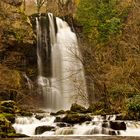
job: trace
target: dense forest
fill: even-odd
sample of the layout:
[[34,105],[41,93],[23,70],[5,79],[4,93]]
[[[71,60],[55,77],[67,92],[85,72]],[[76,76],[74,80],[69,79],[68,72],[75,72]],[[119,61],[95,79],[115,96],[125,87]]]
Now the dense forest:
[[[37,37],[34,25],[34,17],[38,15],[42,15],[45,13],[52,13],[56,16],[61,18],[66,21],[74,32],[75,32],[78,39],[79,49],[83,58],[79,58],[83,65],[87,89],[87,95],[84,93],[77,94],[83,102],[88,105],[86,111],[83,112],[89,113],[89,112],[95,115],[101,115],[120,114],[120,118],[123,120],[140,120],[140,0],[34,0],[1,0],[0,3],[0,105],[0,137],[23,136],[19,134],[16,135],[11,123],[14,123],[16,115],[26,116],[30,116],[32,111],[39,110],[43,105],[42,100],[42,95],[38,93],[37,78],[38,74],[36,49],[37,43]],[[75,104],[75,108],[80,108],[79,105]]]

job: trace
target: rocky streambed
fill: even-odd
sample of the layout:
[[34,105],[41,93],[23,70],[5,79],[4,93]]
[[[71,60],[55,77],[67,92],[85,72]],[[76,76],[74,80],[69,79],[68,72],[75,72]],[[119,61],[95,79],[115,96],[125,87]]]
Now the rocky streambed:
[[64,136],[62,135],[69,136],[113,136],[111,135],[120,136],[140,136],[140,122],[132,121],[127,121],[117,120],[117,115],[108,115],[104,116],[88,114],[75,114],[77,113],[70,114],[66,114],[53,116],[48,113],[44,113],[42,114],[38,114],[34,115],[31,117],[24,117],[18,116],[13,126],[17,133],[23,134],[36,137],[37,136],[41,137],[48,136]]

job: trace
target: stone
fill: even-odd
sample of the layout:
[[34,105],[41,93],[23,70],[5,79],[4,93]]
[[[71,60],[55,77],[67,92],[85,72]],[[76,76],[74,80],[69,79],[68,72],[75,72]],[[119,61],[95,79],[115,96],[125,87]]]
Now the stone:
[[8,120],[7,119],[4,115],[4,114],[1,113],[0,116],[0,138],[5,138],[9,136],[7,135],[14,134],[16,133],[13,127],[12,126],[11,122]]
[[73,104],[72,105],[70,109],[70,111],[81,113],[85,113],[87,111],[86,108],[82,107],[82,106],[75,103]]
[[110,128],[114,129],[115,130],[126,130],[126,126],[125,122],[120,122],[110,121]]
[[47,131],[51,131],[55,129],[55,127],[53,126],[39,126],[37,127],[36,127],[35,131],[35,135],[38,135],[43,133]]
[[63,122],[59,122],[55,124],[59,127],[70,127],[71,125]]
[[35,118],[39,120],[40,120],[45,117],[43,116],[45,115],[40,115],[38,114],[34,116],[36,117]]
[[92,119],[90,116],[85,114],[86,115],[80,114],[67,114],[66,116],[62,118],[62,122],[70,123],[71,124],[82,123],[86,121],[91,121]]
[[103,121],[102,126],[102,127],[107,128],[109,127],[109,122],[107,121]]
[[27,111],[22,111],[22,110],[17,113],[20,114],[22,116],[29,116],[29,117],[33,115],[31,112]]
[[9,120],[12,124],[15,123],[15,114],[3,113],[3,114],[7,120]]
[[10,100],[6,101],[2,101],[0,104],[0,105],[5,107],[14,108],[16,103],[13,101]]
[[17,110],[17,108],[15,102],[10,100],[6,100],[8,101],[1,101],[0,106],[0,108],[1,112],[6,113],[15,114]]
[[60,117],[56,117],[54,121],[55,122],[61,122],[62,120],[62,118]]
[[52,112],[49,114],[53,116],[65,114],[66,112],[64,110],[60,110],[56,112],[57,113]]

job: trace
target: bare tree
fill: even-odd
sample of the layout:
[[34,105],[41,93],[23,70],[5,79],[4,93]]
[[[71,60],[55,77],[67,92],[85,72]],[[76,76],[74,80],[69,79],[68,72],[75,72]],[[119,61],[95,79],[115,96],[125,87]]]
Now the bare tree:
[[23,0],[23,9],[25,12],[26,8],[26,0]]
[[36,0],[35,3],[36,1],[37,13],[40,13],[41,7],[45,4],[47,4],[47,0]]

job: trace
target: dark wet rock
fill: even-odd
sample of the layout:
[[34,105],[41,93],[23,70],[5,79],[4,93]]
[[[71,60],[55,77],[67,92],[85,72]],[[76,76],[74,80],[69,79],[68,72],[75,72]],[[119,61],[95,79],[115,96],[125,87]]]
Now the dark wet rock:
[[15,116],[16,118],[15,114],[3,113],[3,114],[7,120],[11,122],[11,123],[15,123]]
[[71,125],[63,122],[59,122],[55,124],[59,127],[70,127]]
[[21,110],[21,111],[18,112],[19,115],[24,116],[29,116],[29,117],[33,115],[32,112],[26,111]]
[[110,121],[110,128],[114,129],[115,130],[126,130],[126,126],[125,122],[116,122]]
[[124,115],[120,114],[116,115],[116,120],[124,120]]
[[[91,122],[90,121],[86,121],[85,124],[90,124]],[[94,124],[93,123],[93,125],[94,125]]]
[[55,122],[62,122],[62,118],[60,117],[56,117],[54,121]]
[[17,107],[15,102],[10,100],[6,100],[8,101],[1,101],[0,104],[0,108],[1,112],[6,113],[15,114],[17,110]]
[[10,101],[3,101],[1,102],[1,106],[12,108],[14,108],[16,103],[14,101],[8,100]]
[[5,118],[7,117],[3,116],[5,115],[1,113],[0,116],[0,138],[4,138],[8,136],[9,135],[15,134],[16,133],[13,127],[12,126],[11,122]]
[[30,137],[24,134],[17,133],[15,134],[14,132],[13,134],[9,134],[5,137],[10,138],[21,138]]
[[53,126],[38,126],[35,130],[35,135],[41,134],[47,131],[51,131],[55,129],[55,127]]
[[109,127],[109,122],[108,121],[105,121],[102,123],[102,127],[107,128]]
[[55,113],[53,112],[52,112],[49,114],[53,116],[60,115],[67,113],[63,110],[59,110],[59,111]]
[[44,115],[37,114],[36,116],[35,114],[35,118],[39,120],[40,120],[45,117],[44,116]]
[[82,106],[75,103],[73,104],[72,105],[70,109],[70,111],[76,112],[79,113],[84,113],[88,110],[84,107],[82,107]]
[[85,115],[81,114],[83,115],[79,114],[67,114],[66,116],[62,118],[62,122],[70,123],[71,124],[82,123],[86,121],[91,121],[92,119],[89,115]]
[[17,92],[14,90],[3,90],[1,91],[0,89],[0,101],[5,100],[15,100],[17,95]]
[[66,114],[75,114],[77,113],[70,110],[68,110],[64,112],[66,112]]
[[117,135],[115,131],[113,130],[109,130],[109,135]]

